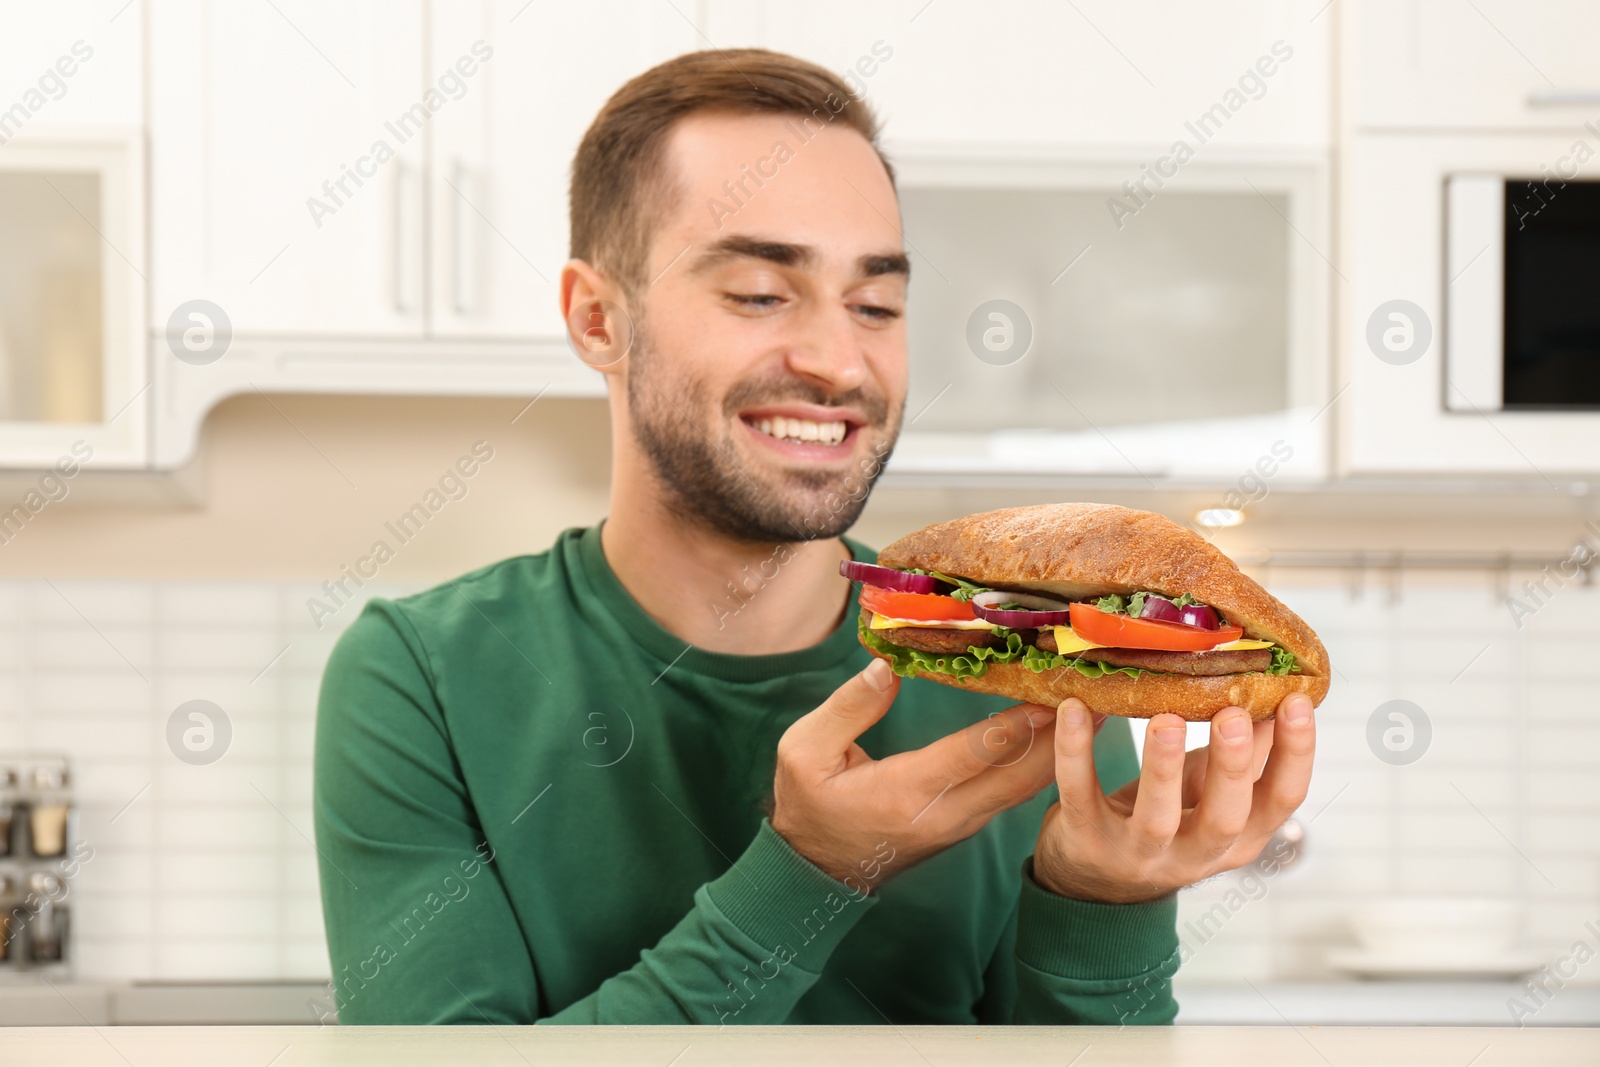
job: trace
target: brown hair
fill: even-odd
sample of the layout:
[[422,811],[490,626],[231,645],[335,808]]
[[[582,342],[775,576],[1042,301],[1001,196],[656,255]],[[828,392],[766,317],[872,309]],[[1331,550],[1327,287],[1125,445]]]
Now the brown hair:
[[836,120],[862,135],[874,148],[893,182],[893,171],[878,145],[878,123],[867,104],[840,77],[815,64],[781,53],[754,48],[690,52],[667,61],[631,79],[611,96],[586,131],[574,159],[570,187],[570,257],[587,261],[630,294],[643,287],[652,232],[651,219],[659,218],[672,193],[663,160],[667,138],[677,120],[698,112],[787,113],[813,117],[825,126]]

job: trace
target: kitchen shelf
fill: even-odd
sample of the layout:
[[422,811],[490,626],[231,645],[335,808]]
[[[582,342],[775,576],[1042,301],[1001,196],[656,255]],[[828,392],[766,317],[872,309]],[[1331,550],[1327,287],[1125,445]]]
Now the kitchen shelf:
[[[1516,1027],[1520,1020],[1513,1019],[1507,1002],[1517,1000],[1531,1003],[1520,981],[1364,981],[1276,982],[1257,987],[1246,984],[1185,984],[1180,975],[1174,986],[1180,1006],[1178,1024],[1226,1025],[1365,1026],[1455,1026]],[[1529,1027],[1600,1026],[1600,987],[1567,986],[1546,999],[1544,1005],[1519,1022]]]
[[34,982],[0,985],[0,1026],[190,1025],[316,1025],[319,1021],[311,1006],[327,998],[327,984],[308,981],[292,982],[195,981],[191,982],[96,982],[50,983]]

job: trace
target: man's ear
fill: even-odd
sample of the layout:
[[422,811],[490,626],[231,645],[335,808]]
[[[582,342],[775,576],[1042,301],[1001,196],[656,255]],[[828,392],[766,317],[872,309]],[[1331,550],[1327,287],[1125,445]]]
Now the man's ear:
[[634,340],[633,323],[624,298],[617,287],[584,260],[572,259],[564,265],[561,276],[560,297],[570,347],[588,365],[607,374],[620,372]]

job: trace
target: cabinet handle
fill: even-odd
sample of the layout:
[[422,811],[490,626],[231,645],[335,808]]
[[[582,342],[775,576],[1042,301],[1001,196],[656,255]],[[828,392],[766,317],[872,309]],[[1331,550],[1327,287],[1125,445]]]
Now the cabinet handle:
[[1586,106],[1600,104],[1600,87],[1587,89],[1556,89],[1538,90],[1530,93],[1527,102],[1530,107],[1573,106]]
[[451,165],[452,204],[452,249],[451,253],[452,303],[455,314],[463,317],[473,313],[473,297],[478,291],[476,273],[476,249],[472,241],[474,223],[472,218],[477,192],[474,174],[457,158]]
[[396,312],[402,315],[412,314],[417,308],[419,296],[417,289],[420,265],[420,220],[421,204],[419,172],[401,159],[394,164],[393,263],[393,302]]

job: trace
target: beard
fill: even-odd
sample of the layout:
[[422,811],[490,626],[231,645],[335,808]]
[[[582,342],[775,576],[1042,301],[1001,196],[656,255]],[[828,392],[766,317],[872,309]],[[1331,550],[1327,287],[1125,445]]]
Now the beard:
[[[703,382],[665,366],[650,346],[641,325],[636,325],[627,377],[627,399],[634,438],[644,452],[672,513],[682,520],[739,541],[765,544],[835,538],[854,525],[891,453],[900,428],[904,405],[893,405],[880,393],[859,388],[835,396],[814,383],[788,375],[771,375],[738,383],[717,403]],[[867,420],[851,433],[877,436],[866,455],[849,469],[750,470],[740,464],[736,426],[741,409],[786,402],[855,407]]]

